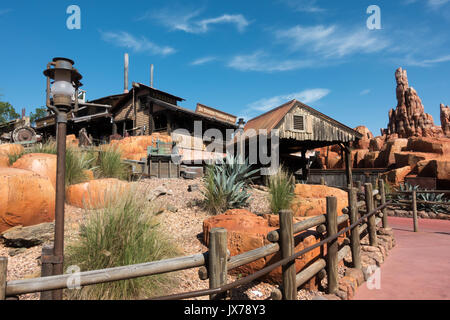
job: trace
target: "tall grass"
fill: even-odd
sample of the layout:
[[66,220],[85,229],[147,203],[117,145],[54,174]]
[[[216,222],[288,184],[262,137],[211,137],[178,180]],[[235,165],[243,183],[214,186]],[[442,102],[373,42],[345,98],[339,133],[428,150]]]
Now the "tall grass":
[[128,166],[122,162],[120,150],[114,146],[104,146],[101,150],[98,155],[97,162],[97,166],[95,170],[96,176],[103,178],[109,178],[126,179],[128,175]]
[[92,164],[94,159],[88,154],[84,152],[81,152],[78,150],[70,147],[66,149],[66,169],[65,182],[67,186],[84,182],[88,180],[88,175],[87,177],[86,170],[92,169]]
[[273,175],[269,177],[269,198],[271,210],[273,213],[277,213],[281,210],[290,209],[291,205],[294,198],[294,190],[295,186],[293,182],[293,176],[286,171],[283,167],[280,167],[278,171]]
[[[144,198],[131,187],[129,191],[111,190],[107,192],[106,207],[89,213],[87,220],[80,228],[79,239],[71,244],[66,251],[66,266],[77,265],[83,271],[102,269],[154,261],[172,257],[177,254],[176,248],[165,236],[160,229],[156,219],[154,210]],[[67,290],[68,297],[72,299],[92,299],[96,300],[103,299],[110,300],[141,299],[163,293],[170,287],[171,281],[167,276],[157,275],[153,276],[88,286],[81,289]]]

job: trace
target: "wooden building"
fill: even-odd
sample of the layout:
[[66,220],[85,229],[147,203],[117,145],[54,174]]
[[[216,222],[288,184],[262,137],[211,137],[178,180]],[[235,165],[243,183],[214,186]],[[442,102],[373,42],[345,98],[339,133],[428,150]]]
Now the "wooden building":
[[[266,134],[270,137],[272,130],[279,129],[279,150],[280,162],[294,172],[301,168],[302,176],[302,180],[306,180],[307,174],[307,165],[306,152],[309,150],[339,144],[346,156],[346,166],[347,184],[352,180],[352,175],[350,161],[350,143],[362,138],[361,134],[349,127],[329,117],[307,105],[297,100],[293,100],[248,121],[244,128],[244,135],[246,142],[246,149],[248,153],[249,143],[249,139],[254,135],[260,138],[262,134]],[[300,153],[301,157],[295,156],[294,153]]]

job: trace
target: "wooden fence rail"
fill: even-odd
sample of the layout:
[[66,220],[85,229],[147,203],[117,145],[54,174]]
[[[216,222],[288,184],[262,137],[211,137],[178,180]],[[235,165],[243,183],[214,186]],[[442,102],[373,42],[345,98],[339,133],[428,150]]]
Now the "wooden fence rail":
[[[342,215],[338,217],[336,208],[337,202],[335,197],[327,197],[327,213],[293,224],[292,211],[280,211],[280,228],[267,234],[267,238],[271,243],[260,248],[231,257],[227,251],[227,233],[225,229],[212,229],[210,233],[209,251],[205,253],[133,265],[82,272],[78,274],[80,287],[171,272],[194,268],[199,268],[200,278],[205,280],[209,278],[209,289],[163,297],[154,299],[182,299],[208,295],[213,299],[223,299],[226,295],[226,291],[264,276],[276,268],[282,266],[283,280],[280,292],[275,292],[272,297],[293,300],[297,297],[297,288],[316,275],[328,276],[328,292],[335,292],[337,288],[337,265],[348,253],[352,253],[354,267],[361,268],[359,238],[366,228],[371,236],[371,243],[376,240],[376,225],[382,221],[383,214],[379,212],[389,204],[381,196],[381,204],[378,208],[374,208],[375,201],[379,200],[378,190],[371,190],[372,185],[366,184],[366,199],[364,203],[356,202],[357,190],[352,188],[349,193],[349,207],[344,209]],[[69,287],[69,281],[73,274],[60,275],[21,280],[6,281],[7,259],[0,257],[0,300],[7,297],[36,292],[46,292],[57,289],[65,289]],[[231,284],[226,284],[228,271],[252,262],[277,252],[281,252],[281,260]],[[327,238],[294,254],[294,235],[315,227],[322,233],[326,232]],[[295,259],[312,250],[327,244],[327,256],[319,259],[297,274],[295,268]],[[345,245],[339,249],[337,239],[348,232],[351,233],[350,245]],[[350,226],[339,231],[337,227],[346,221],[350,221]],[[359,209],[365,205],[366,209],[365,215],[357,219]]]

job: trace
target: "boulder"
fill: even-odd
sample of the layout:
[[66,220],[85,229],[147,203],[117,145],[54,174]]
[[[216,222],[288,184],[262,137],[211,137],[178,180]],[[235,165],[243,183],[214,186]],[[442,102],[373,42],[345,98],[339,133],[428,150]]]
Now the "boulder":
[[24,148],[22,145],[16,144],[0,144],[0,155],[6,155],[6,156],[10,154],[20,154],[24,152]]
[[159,133],[155,133],[148,136],[137,136],[127,137],[123,139],[119,140],[112,140],[110,145],[118,147],[122,154],[122,158],[126,159],[135,160],[141,160],[141,158],[145,158],[147,155],[147,150],[148,146],[157,147],[157,141],[166,142],[164,143],[172,142],[172,139],[170,135]]
[[450,154],[450,138],[437,138],[417,137],[413,137],[408,139],[407,148],[404,150],[409,151],[425,153],[433,153],[441,155],[446,155]]
[[403,167],[408,166],[415,167],[418,162],[435,157],[435,155],[427,153],[423,153],[407,151],[403,151],[394,154],[396,166],[399,167]]
[[369,145],[369,151],[373,152],[376,151],[381,151],[383,148],[385,141],[383,138],[384,137],[376,137],[372,139],[371,138]]
[[364,160],[365,156],[369,153],[369,150],[367,149],[358,149],[356,150],[352,150],[351,157],[352,155],[353,163],[353,168],[360,168],[364,166]]
[[359,126],[354,129],[354,130],[358,132],[363,136],[360,140],[356,141],[353,145],[353,148],[358,149],[369,149],[370,142],[374,137],[370,130],[367,127],[363,126]]
[[72,147],[76,147],[75,148],[79,146],[79,141],[74,134],[71,134],[66,136],[66,147],[68,148]]
[[56,178],[57,156],[53,154],[30,153],[32,154],[25,154],[15,162],[12,166],[14,168],[28,170],[32,171],[44,177],[47,177],[51,182],[54,188],[56,188]]
[[394,185],[398,185],[403,182],[404,182],[405,178],[412,170],[411,166],[406,166],[401,168],[395,169],[392,170],[382,174],[382,178],[386,177],[387,181]]
[[55,201],[55,191],[50,180],[31,171],[13,168],[0,168],[0,233],[17,225],[30,226],[46,222],[50,222],[54,220]]
[[0,154],[0,168],[5,167],[9,167],[9,157],[6,155]]
[[395,153],[401,152],[406,147],[408,143],[408,139],[392,139],[387,141],[375,162],[375,167],[380,168],[387,167],[391,166],[395,164]]
[[126,192],[130,187],[128,183],[117,179],[110,178],[106,179],[93,180],[86,182],[69,186],[66,190],[66,200],[69,204],[80,208],[95,209],[103,208],[112,199],[110,194],[116,194],[116,192]]
[[[228,211],[221,215],[210,217],[203,222],[203,237],[206,244],[209,245],[209,233],[212,228],[226,228],[228,233],[227,240],[231,256],[238,255],[261,247],[270,243],[267,239],[267,234],[271,231],[277,229],[277,217],[272,215],[268,215],[264,217],[258,216],[244,209],[234,209]],[[251,274],[269,265],[274,263],[280,259],[280,252],[258,260],[240,267],[233,270],[232,273],[246,275]],[[320,241],[319,235],[312,231],[307,231],[302,233],[295,238],[295,251],[299,251]],[[299,272],[307,265],[322,255],[320,248],[316,248],[307,254],[299,258],[295,262],[297,272]],[[281,283],[281,267],[276,269],[264,278],[267,281],[274,283]],[[307,284],[310,288],[316,286],[314,278]],[[294,222],[299,221],[299,219],[294,219]]]
[[419,177],[432,177],[436,178],[440,180],[450,180],[450,158],[440,158],[442,159],[425,160],[418,162],[416,167],[417,171]]
[[440,104],[440,115],[441,125],[443,132],[445,136],[450,138],[450,107],[443,104]]
[[362,163],[363,163],[363,168],[375,168],[375,164],[377,159],[378,159],[380,152],[378,151],[372,151],[366,154]]
[[293,210],[295,216],[300,217],[320,215],[326,213],[326,196],[335,196],[337,199],[337,205],[338,215],[342,215],[342,209],[348,206],[348,195],[346,191],[336,188],[320,185],[297,184],[294,191],[295,195],[291,209]]
[[50,241],[54,238],[54,222],[50,223],[43,223],[36,225],[26,227],[18,226],[12,228],[2,233],[1,237],[7,247],[20,248],[28,248],[39,245],[45,242]]

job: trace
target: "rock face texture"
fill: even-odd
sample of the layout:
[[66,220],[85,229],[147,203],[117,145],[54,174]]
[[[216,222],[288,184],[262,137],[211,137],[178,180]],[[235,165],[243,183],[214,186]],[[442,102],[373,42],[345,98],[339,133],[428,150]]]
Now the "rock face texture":
[[425,112],[423,104],[415,89],[409,86],[407,72],[401,68],[397,68],[395,75],[397,86],[396,90],[397,104],[396,109],[391,109],[389,112],[389,120],[388,127],[385,131],[386,135],[397,134],[402,138],[408,138],[413,136],[432,137],[437,137],[443,135],[442,129],[434,125],[433,117]]
[[444,104],[441,104],[440,107],[440,115],[441,125],[443,132],[446,137],[450,137],[450,107],[448,106],[444,106]]
[[46,222],[50,222],[54,220],[55,195],[55,191],[50,180],[31,171],[12,168],[0,168],[0,233],[15,226],[30,226]]
[[57,156],[52,154],[31,153],[24,155],[15,162],[12,166],[14,168],[29,170],[34,172],[49,179],[56,190],[56,174],[57,160]]

